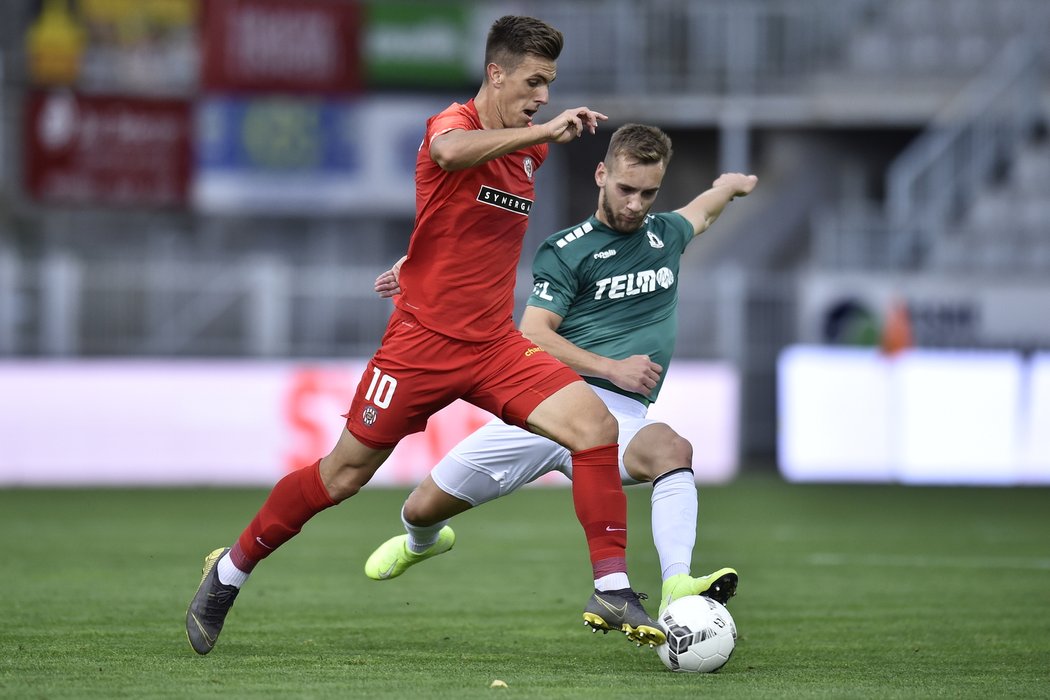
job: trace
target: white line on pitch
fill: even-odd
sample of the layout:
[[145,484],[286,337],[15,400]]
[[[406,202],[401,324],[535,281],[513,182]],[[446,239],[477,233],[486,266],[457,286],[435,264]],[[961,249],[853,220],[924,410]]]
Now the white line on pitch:
[[862,555],[831,553],[813,553],[806,558],[809,564],[821,566],[844,566],[853,565],[881,567],[949,568],[980,569],[1001,568],[1027,570],[1050,570],[1050,559],[991,557],[967,557],[883,555]]

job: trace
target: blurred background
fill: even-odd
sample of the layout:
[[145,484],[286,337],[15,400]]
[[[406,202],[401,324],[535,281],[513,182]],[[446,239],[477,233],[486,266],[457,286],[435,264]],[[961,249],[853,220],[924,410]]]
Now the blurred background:
[[[546,115],[583,103],[612,117],[599,136],[554,149],[541,171],[517,287],[519,311],[531,286],[530,255],[545,236],[594,213],[594,171],[614,127],[633,120],[662,126],[672,136],[676,153],[656,208],[676,209],[729,169],[759,174],[760,189],[732,206],[683,258],[675,387],[657,407],[694,442],[700,480],[727,481],[741,470],[779,469],[788,479],[1008,484],[1050,483],[1050,18],[1046,0],[544,0],[513,2],[297,0],[8,0],[0,5],[0,483],[271,483],[275,475],[327,452],[364,362],[378,345],[391,305],[373,296],[372,281],[405,251],[414,215],[413,162],[427,116],[474,95],[482,77],[484,37],[492,20],[507,13],[535,15],[562,30],[567,41]],[[485,419],[469,407],[453,407],[386,469],[390,483],[414,482],[459,436]]]

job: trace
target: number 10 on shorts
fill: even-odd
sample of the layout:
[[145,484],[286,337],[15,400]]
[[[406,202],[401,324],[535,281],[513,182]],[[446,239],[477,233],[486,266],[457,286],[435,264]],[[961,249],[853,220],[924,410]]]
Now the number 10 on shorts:
[[377,368],[373,366],[373,377],[365,396],[366,401],[371,401],[379,408],[387,408],[389,405],[397,386],[397,382],[396,378],[383,373]]

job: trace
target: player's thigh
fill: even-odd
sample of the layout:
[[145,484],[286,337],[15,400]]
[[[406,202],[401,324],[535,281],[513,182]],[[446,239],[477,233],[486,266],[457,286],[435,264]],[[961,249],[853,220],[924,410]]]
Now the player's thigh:
[[638,481],[651,481],[668,471],[692,466],[692,445],[666,424],[645,419],[633,419],[621,423],[621,430],[628,434],[628,437],[622,437],[623,443],[622,463],[628,475]]
[[574,371],[542,350],[513,328],[506,333],[487,345],[478,357],[476,372],[479,380],[467,400],[497,415],[507,423],[523,427],[555,440],[572,451],[576,451],[616,442],[615,422],[608,410]]
[[431,477],[443,491],[474,506],[511,493],[526,484],[553,470],[564,470],[571,459],[566,449],[550,440],[494,419],[461,441],[432,470]]
[[594,393],[590,386],[581,381],[564,387],[540,403],[528,417],[527,424],[532,431],[552,439],[574,452],[581,450],[617,442],[618,438],[617,422],[605,404]]
[[395,310],[379,349],[366,366],[346,416],[346,428],[362,443],[376,449],[392,448],[406,435],[424,430],[429,417],[467,392],[471,381],[472,359],[469,345],[430,331],[419,325],[412,316]]

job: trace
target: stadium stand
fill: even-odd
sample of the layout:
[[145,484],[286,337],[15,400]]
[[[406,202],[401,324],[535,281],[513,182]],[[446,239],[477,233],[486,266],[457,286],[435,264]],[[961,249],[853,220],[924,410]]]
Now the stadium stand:
[[[745,453],[769,454],[774,442],[774,359],[779,349],[798,339],[795,290],[798,276],[814,269],[1009,275],[1044,284],[1050,269],[1050,147],[1046,136],[1050,97],[1050,4],[1041,0],[858,0],[730,1],[532,0],[513,4],[560,27],[568,37],[549,111],[583,101],[612,115],[614,122],[645,121],[662,125],[675,137],[676,161],[660,202],[669,207],[694,194],[721,169],[757,171],[763,184],[742,211],[730,211],[685,262],[698,274],[682,279],[694,310],[682,317],[680,356],[731,359],[744,374]],[[11,0],[0,8],[0,357],[171,356],[317,357],[370,354],[385,322],[388,306],[372,297],[370,281],[405,249],[412,214],[208,215],[189,208],[70,206],[37,201],[26,192],[23,173],[24,104],[32,88],[26,74],[25,35],[36,5],[29,0]],[[591,212],[593,168],[605,145],[581,144],[571,158],[557,153],[545,167],[526,250],[548,232]],[[470,97],[463,88],[414,91],[437,102]],[[523,268],[519,302],[530,287]]]

